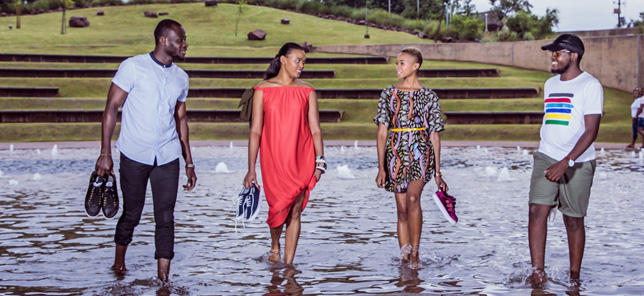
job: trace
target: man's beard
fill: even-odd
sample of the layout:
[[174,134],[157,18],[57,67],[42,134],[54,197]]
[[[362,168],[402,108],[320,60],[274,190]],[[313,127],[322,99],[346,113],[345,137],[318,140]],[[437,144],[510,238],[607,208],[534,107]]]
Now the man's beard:
[[556,69],[552,69],[551,67],[551,73],[556,74],[562,74],[566,72],[570,67],[570,63],[567,64],[567,65],[562,68]]
[[173,61],[183,61],[185,60],[185,56],[182,57],[180,54],[180,48],[174,47],[170,47],[166,52],[171,58],[172,56]]

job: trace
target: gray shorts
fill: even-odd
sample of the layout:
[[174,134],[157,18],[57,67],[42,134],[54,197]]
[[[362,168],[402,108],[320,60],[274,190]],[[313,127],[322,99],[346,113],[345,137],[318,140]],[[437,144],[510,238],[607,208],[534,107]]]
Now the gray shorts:
[[564,214],[571,217],[585,217],[587,212],[591,188],[596,165],[596,161],[580,162],[569,168],[558,182],[552,182],[546,179],[544,171],[557,161],[542,153],[538,152],[534,152],[534,166],[531,178],[529,197],[529,203],[548,205],[555,206]]

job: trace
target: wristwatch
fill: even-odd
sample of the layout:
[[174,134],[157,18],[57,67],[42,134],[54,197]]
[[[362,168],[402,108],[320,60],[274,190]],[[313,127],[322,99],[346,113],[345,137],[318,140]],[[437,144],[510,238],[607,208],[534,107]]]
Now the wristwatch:
[[569,157],[567,156],[563,159],[567,161],[569,167],[573,167],[575,163],[576,162]]

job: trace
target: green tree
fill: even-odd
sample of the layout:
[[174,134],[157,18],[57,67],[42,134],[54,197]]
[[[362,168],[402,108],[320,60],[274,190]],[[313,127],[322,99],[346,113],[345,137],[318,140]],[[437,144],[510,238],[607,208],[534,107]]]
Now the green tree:
[[74,3],[73,0],[59,0],[59,3],[63,10],[62,13],[61,30],[61,34],[66,34],[66,10],[73,7]]
[[533,7],[528,0],[489,0],[492,7],[491,11],[493,12],[492,15],[496,17],[499,21],[504,23],[507,18],[519,12],[520,11],[524,11],[530,13],[530,9]]
[[238,30],[238,25],[242,15],[248,10],[247,4],[246,0],[238,0],[237,5],[238,3],[237,12],[236,10],[235,29],[235,36],[237,36]]
[[641,29],[639,30],[644,30],[644,12],[640,12],[640,19],[638,20],[633,20],[632,22],[632,26],[634,27],[638,27]]
[[451,28],[455,34],[454,38],[455,37],[461,40],[474,40],[480,38],[485,25],[481,20],[477,18],[464,15],[457,14],[452,17],[450,25]]
[[506,20],[506,25],[511,32],[515,32],[518,38],[525,40],[542,39],[553,33],[552,28],[558,24],[558,9],[547,9],[546,15],[542,17],[537,16],[529,12],[521,10]]
[[469,16],[474,13],[476,12],[476,8],[474,4],[470,3],[474,0],[463,0],[462,3],[459,8],[459,12],[467,16]]

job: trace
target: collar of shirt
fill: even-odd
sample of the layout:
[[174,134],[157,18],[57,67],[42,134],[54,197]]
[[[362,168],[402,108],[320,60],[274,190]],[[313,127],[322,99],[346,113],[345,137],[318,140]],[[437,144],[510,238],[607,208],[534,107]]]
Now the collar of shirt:
[[153,61],[157,64],[164,68],[168,68],[172,66],[173,64],[172,60],[168,65],[164,64],[157,59],[156,58],[153,54],[152,50],[149,54]]

